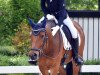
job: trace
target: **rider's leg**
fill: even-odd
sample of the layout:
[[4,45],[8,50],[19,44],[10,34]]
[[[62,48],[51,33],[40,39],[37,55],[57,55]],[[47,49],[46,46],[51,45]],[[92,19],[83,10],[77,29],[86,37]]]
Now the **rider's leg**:
[[[71,39],[70,43],[72,47],[73,54],[73,58],[78,65],[79,65],[83,64],[83,60],[79,57],[78,56],[78,46],[79,48],[78,41],[78,35],[77,31],[72,22],[70,18],[69,17],[68,15],[67,17],[63,22],[69,29],[72,35],[72,41]],[[66,34],[65,33],[65,35],[66,35]]]

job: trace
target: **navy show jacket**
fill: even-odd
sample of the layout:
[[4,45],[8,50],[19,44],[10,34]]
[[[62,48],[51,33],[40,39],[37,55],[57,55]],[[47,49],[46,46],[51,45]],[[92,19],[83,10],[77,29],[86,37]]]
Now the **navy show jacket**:
[[59,24],[62,24],[63,20],[66,18],[67,14],[67,12],[65,8],[65,0],[41,0],[41,8],[45,16],[48,14],[53,14],[58,20]]

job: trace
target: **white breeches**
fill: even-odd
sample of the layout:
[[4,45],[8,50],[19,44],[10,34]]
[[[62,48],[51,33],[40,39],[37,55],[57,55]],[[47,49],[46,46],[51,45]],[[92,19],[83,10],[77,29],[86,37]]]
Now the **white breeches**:
[[69,29],[71,33],[73,38],[77,38],[78,36],[78,35],[77,31],[72,22],[70,18],[69,17],[68,15],[67,17],[63,22]]

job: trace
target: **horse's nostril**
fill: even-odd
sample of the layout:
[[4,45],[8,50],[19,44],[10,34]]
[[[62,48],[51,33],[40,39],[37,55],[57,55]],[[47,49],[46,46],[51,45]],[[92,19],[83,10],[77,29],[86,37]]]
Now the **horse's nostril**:
[[36,60],[37,58],[37,54],[33,54],[31,57],[32,60]]
[[28,62],[31,64],[36,65],[37,63],[37,57],[38,59],[37,54],[34,53],[34,54],[30,56],[30,60]]

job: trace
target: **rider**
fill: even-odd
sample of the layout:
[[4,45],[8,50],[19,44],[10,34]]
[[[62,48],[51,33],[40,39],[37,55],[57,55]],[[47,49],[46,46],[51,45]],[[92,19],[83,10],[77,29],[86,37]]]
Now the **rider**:
[[[54,15],[58,21],[58,25],[60,26],[64,24],[63,23],[68,27],[72,35],[72,39],[70,43],[72,47],[73,57],[73,58],[78,65],[79,65],[83,64],[83,60],[78,56],[78,38],[77,31],[72,22],[68,15],[68,13],[65,8],[65,0],[41,0],[41,8],[44,14],[45,19],[47,16],[48,15]],[[64,29],[63,32],[65,33]]]

